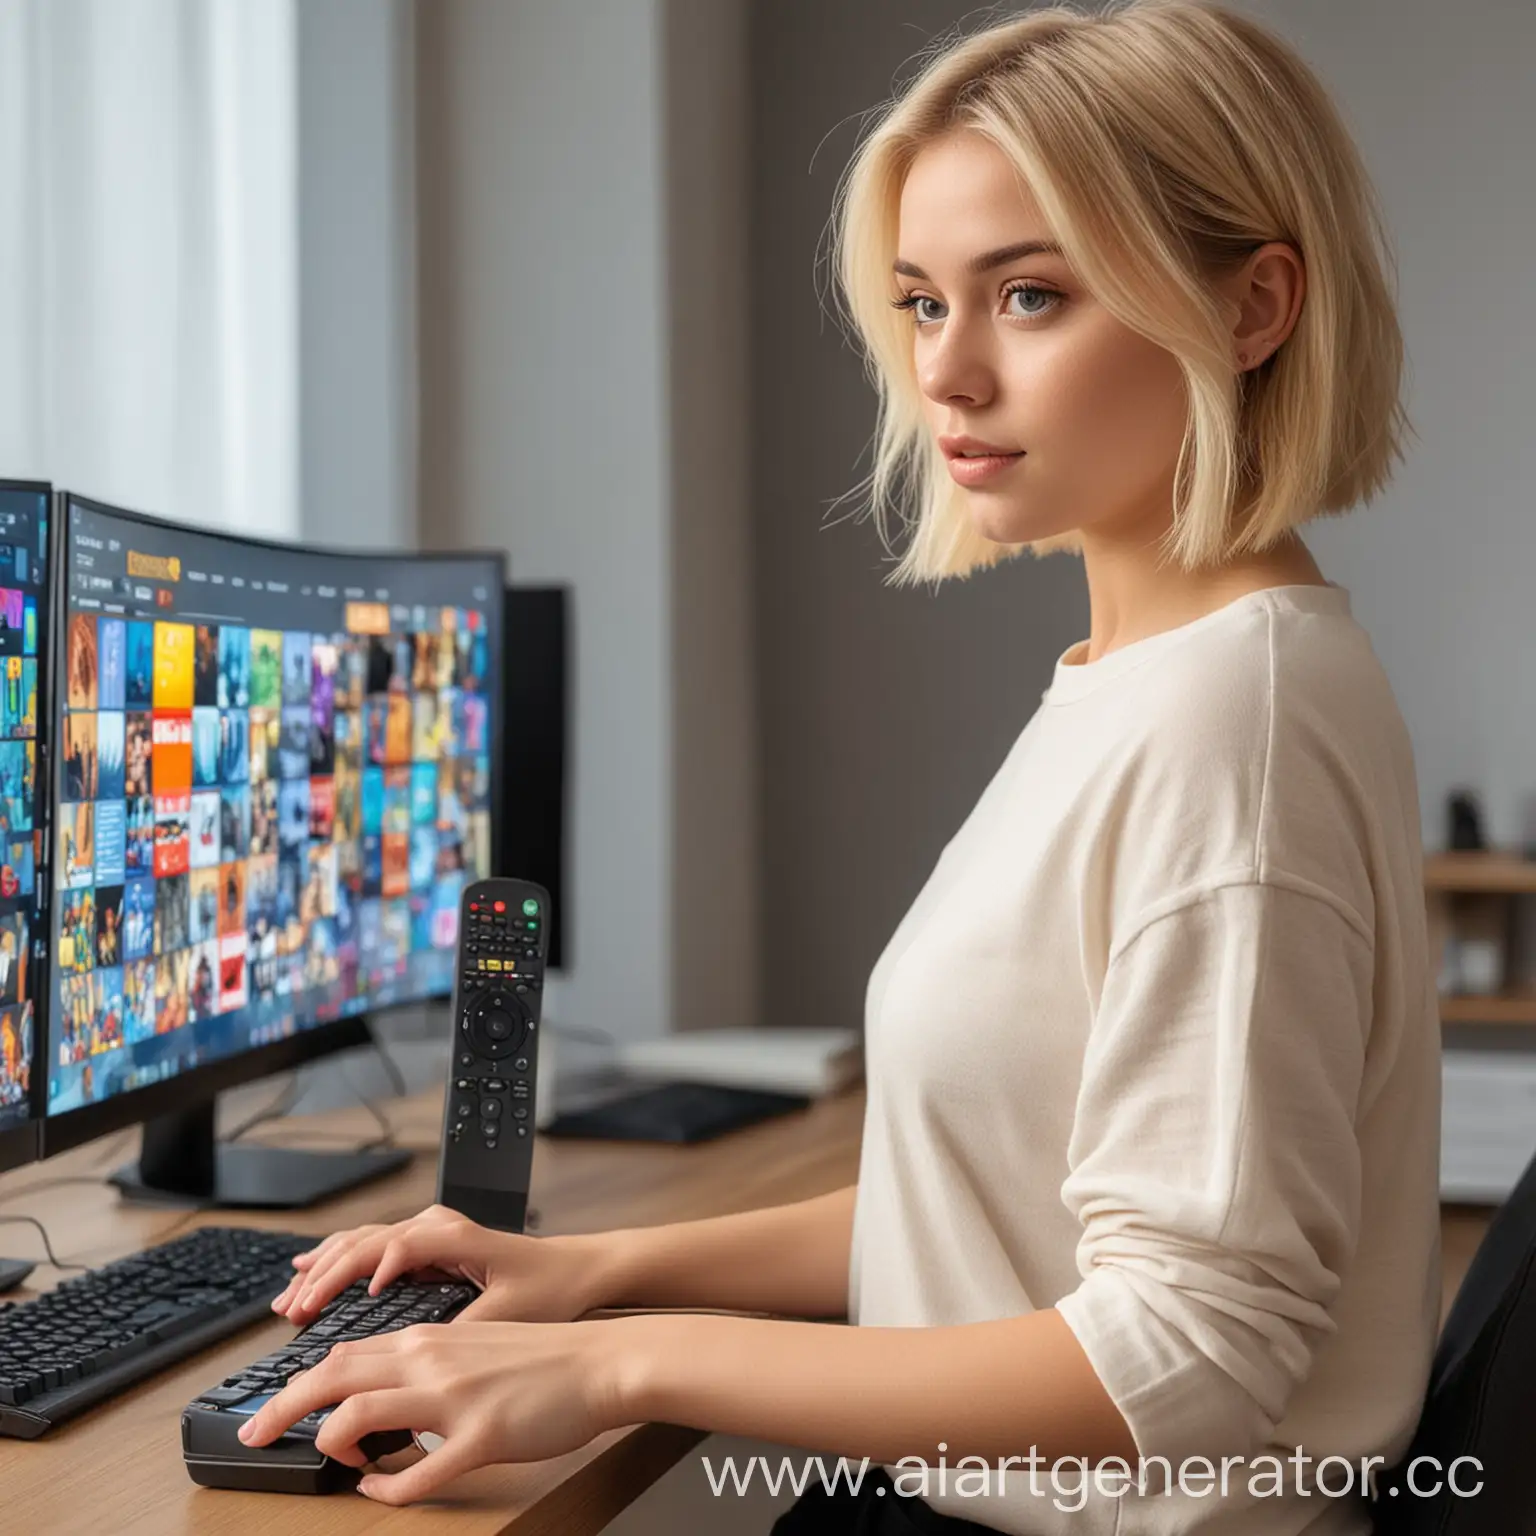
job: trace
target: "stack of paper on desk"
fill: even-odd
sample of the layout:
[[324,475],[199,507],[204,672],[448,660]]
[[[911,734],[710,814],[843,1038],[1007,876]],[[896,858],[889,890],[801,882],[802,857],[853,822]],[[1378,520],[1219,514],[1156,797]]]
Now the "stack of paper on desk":
[[862,1038],[856,1029],[738,1028],[680,1032],[657,1039],[622,1043],[618,1059],[624,1072],[637,1076],[818,1096],[838,1091],[861,1077],[863,1065]]

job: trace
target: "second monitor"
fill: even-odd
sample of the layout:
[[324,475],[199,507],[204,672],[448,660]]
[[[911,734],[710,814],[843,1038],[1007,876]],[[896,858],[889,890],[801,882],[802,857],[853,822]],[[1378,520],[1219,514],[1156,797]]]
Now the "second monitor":
[[39,699],[46,696],[50,487],[42,483],[0,481],[0,1171],[36,1157],[38,1091],[34,1081],[41,973],[37,961],[44,946],[38,942],[36,876],[46,816],[38,795]]
[[462,886],[494,870],[491,795],[499,749],[498,699],[503,573],[501,557],[350,554],[277,545],[184,529],[69,497],[63,521],[52,914],[53,1004],[47,1033],[45,1153],[157,1115],[144,1144],[178,1162],[208,1157],[214,1092],[358,1038],[358,1014],[448,993]]

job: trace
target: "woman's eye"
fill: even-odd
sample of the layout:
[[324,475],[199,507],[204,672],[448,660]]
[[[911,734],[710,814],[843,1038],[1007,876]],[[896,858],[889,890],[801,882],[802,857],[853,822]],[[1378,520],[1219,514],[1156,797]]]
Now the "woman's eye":
[[[1052,290],[1038,285],[1022,285],[1006,291],[1005,302],[1009,313],[1019,318],[1034,319],[1050,311],[1059,296]],[[1025,303],[1014,309],[1014,299],[1026,301],[1044,300],[1039,307],[1030,307]]]
[[923,295],[909,294],[892,301],[893,308],[910,312],[913,316],[914,322],[920,325],[932,322],[940,317],[925,310],[922,306],[935,304],[940,309],[944,308],[937,301]]
[[[1034,320],[1050,312],[1060,297],[1054,290],[1034,284],[1023,284],[1005,291],[1003,298],[1005,314],[1014,319]],[[910,312],[915,324],[920,327],[930,325],[944,318],[945,306],[939,301],[922,294],[909,294],[892,301],[893,307]],[[1015,299],[1022,299],[1016,307]]]

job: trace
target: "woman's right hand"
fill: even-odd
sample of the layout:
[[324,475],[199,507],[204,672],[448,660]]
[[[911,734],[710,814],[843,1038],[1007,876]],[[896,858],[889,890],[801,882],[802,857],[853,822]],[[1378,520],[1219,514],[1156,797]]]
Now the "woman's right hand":
[[601,1304],[599,1265],[594,1239],[582,1237],[533,1237],[492,1231],[439,1204],[393,1225],[369,1225],[336,1233],[293,1259],[296,1275],[271,1308],[300,1327],[313,1321],[325,1305],[356,1281],[371,1277],[369,1291],[374,1294],[401,1276],[425,1279],[464,1279],[481,1288],[481,1295],[458,1316],[479,1321],[571,1321]]

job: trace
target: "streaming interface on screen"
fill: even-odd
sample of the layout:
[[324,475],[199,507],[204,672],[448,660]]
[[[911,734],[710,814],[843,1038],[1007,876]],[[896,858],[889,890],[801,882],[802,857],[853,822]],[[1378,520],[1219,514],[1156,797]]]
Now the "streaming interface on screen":
[[495,561],[336,556],[274,548],[149,524],[71,503],[68,510],[54,913],[56,1004],[49,1024],[48,1111],[54,1115],[353,1012],[448,992],[463,883],[490,873],[490,669],[497,654],[501,571]]
[[37,871],[43,857],[41,821],[37,811],[37,757],[40,637],[46,634],[46,567],[48,500],[46,492],[0,487],[0,722],[0,1131],[28,1118],[30,1075],[34,1058]]

